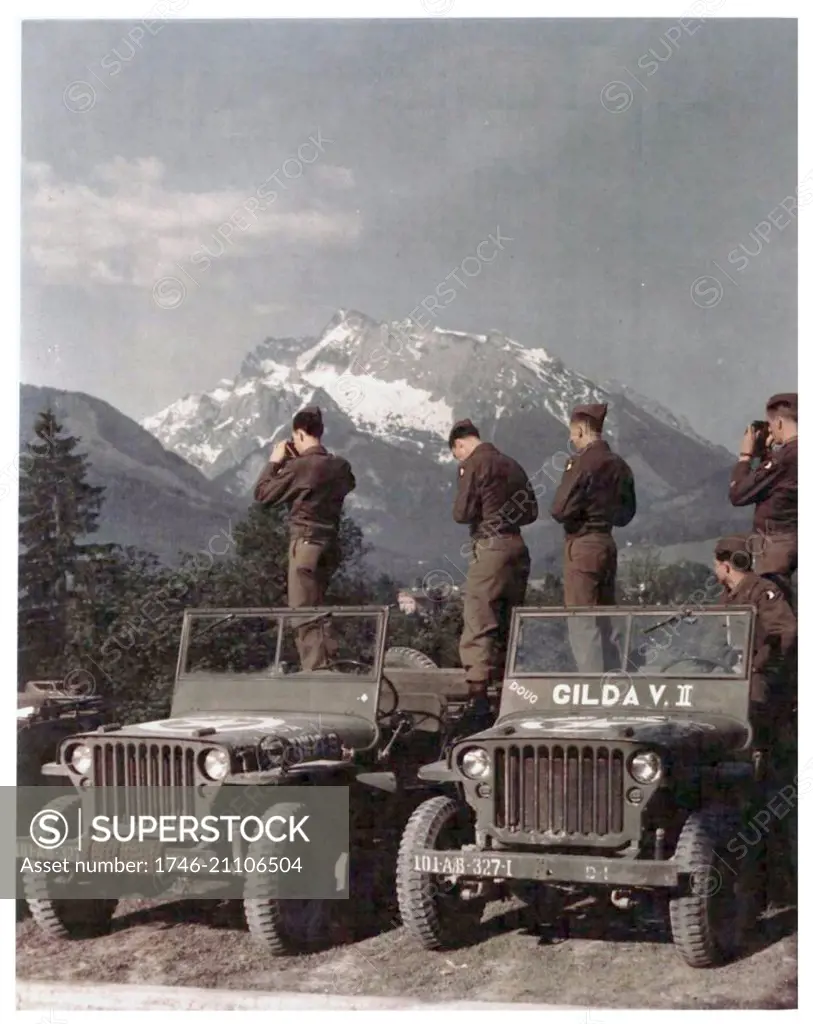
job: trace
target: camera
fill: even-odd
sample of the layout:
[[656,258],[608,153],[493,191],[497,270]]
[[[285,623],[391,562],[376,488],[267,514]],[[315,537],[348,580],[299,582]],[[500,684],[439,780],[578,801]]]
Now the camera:
[[754,438],[753,449],[753,456],[761,459],[766,454],[768,443],[769,426],[768,421],[756,420],[751,423]]

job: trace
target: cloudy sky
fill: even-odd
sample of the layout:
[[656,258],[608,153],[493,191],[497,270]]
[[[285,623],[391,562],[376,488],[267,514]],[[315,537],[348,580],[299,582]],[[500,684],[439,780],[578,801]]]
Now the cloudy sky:
[[796,388],[796,33],[793,21],[674,21],[304,22],[26,23],[23,34],[22,380],[97,394],[136,419],[235,373],[244,354],[265,337],[318,333],[337,307],[353,307],[379,319],[400,319],[453,274],[491,233],[510,239],[435,321],[446,328],[484,332],[493,327],[531,346],[543,345],[595,380],[618,378],[689,417],[696,429],[732,447],[770,392]]

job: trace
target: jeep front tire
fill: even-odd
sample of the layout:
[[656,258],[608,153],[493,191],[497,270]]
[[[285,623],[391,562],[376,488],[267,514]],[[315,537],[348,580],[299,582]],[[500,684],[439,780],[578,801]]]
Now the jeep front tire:
[[51,937],[63,939],[91,938],[109,934],[112,919],[118,904],[117,899],[66,899],[58,897],[58,883],[46,876],[27,876],[22,880],[27,904],[33,919],[41,931]]
[[397,867],[397,893],[400,916],[407,931],[426,949],[436,950],[456,946],[461,938],[465,939],[480,922],[485,900],[475,894],[471,899],[464,898],[465,885],[454,879],[422,873],[413,866],[414,851],[424,848],[441,850],[458,848],[474,839],[474,831],[467,807],[446,796],[438,796],[426,800],[415,809],[406,826],[399,848]]
[[[75,874],[36,874],[26,871],[22,876],[22,891],[33,919],[40,930],[51,937],[63,939],[89,938],[102,936],[110,931],[112,919],[119,901],[115,899],[93,899],[67,898],[66,893],[71,890],[75,896],[77,890],[91,893],[98,888],[90,876],[84,878]],[[48,807],[63,814],[73,809],[79,803],[79,798],[73,794],[53,800]]]
[[[316,950],[324,945],[329,937],[332,917],[330,900],[318,899],[285,898],[286,877],[279,873],[257,873],[246,876],[243,905],[245,917],[250,934],[275,957]],[[255,857],[285,857],[287,843],[260,842],[255,847]],[[295,816],[303,810],[302,804],[274,804],[263,817],[278,815],[286,818]],[[307,865],[305,865],[298,878],[307,878]],[[291,859],[301,859],[301,854],[291,854]]]
[[741,954],[755,925],[758,912],[757,851],[748,848],[744,857],[737,860],[726,846],[743,826],[739,816],[722,810],[691,812],[682,828],[675,851],[675,860],[688,878],[688,890],[670,898],[669,909],[673,942],[688,966],[699,968],[721,965]]

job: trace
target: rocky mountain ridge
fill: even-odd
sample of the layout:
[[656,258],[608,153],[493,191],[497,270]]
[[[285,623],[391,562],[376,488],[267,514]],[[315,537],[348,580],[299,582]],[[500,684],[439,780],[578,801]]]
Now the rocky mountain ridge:
[[[607,401],[609,408],[605,431],[608,440],[629,462],[636,474],[640,513],[620,538],[663,544],[705,539],[714,533],[737,526],[742,515],[727,504],[727,479],[732,453],[698,435],[684,419],[616,381],[599,385],[571,369],[545,346],[526,346],[494,330],[482,335],[419,325],[409,321],[379,322],[356,310],[338,310],[318,337],[267,339],[243,359],[236,375],[205,393],[187,396],[143,421],[144,428],[239,500],[247,500],[272,443],[287,435],[293,413],[307,403],[320,404],[327,424],[326,444],[351,459],[360,485],[347,503],[375,546],[422,566],[452,557],[466,537],[448,515],[455,478],[446,441],[452,421],[467,415],[479,425],[482,435],[520,460],[532,476],[544,507],[558,479],[567,451],[567,421],[573,404]],[[549,559],[559,548],[559,529],[544,515],[527,533],[536,556]]]

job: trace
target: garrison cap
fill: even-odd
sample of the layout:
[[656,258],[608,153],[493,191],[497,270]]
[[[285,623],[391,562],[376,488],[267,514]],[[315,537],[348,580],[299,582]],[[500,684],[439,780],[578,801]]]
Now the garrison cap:
[[767,410],[783,405],[789,406],[795,410],[798,408],[798,393],[779,393],[771,397],[766,404]]
[[598,424],[599,430],[602,427],[608,410],[608,404],[603,404],[596,403],[592,404],[579,405],[574,407],[571,414],[571,420],[577,416],[582,415],[588,416]]
[[462,419],[454,423],[449,435],[449,447],[451,448],[458,439],[463,437],[472,436],[480,437],[478,430],[470,419]]
[[717,560],[730,561],[734,568],[744,572],[751,570],[752,560],[752,553],[749,542],[749,537],[745,535],[730,535],[721,538],[715,545],[714,553]]

